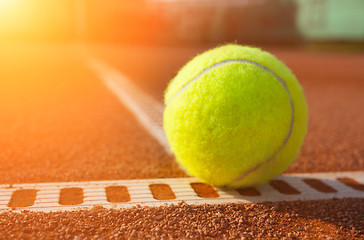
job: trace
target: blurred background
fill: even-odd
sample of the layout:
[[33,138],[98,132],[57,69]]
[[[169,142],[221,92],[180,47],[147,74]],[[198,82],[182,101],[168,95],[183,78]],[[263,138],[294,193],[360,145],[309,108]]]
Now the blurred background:
[[357,43],[361,45],[364,41],[364,0],[358,0],[218,0],[96,0],[64,0],[60,1],[38,0],[0,0],[0,39],[4,41],[80,41],[104,43],[151,44],[196,44],[234,42],[253,44],[292,44],[332,42],[341,43]]

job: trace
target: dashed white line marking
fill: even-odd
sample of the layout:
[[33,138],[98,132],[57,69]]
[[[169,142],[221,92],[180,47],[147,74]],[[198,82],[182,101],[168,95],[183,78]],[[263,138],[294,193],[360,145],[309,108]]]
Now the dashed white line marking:
[[[145,206],[158,206],[176,204],[182,201],[186,203],[195,205],[204,204],[245,203],[270,201],[274,202],[283,201],[310,200],[319,200],[337,198],[364,198],[364,171],[359,172],[318,173],[294,174],[284,174],[275,179],[285,183],[296,191],[296,193],[292,192],[282,193],[273,184],[269,183],[253,188],[256,194],[245,194],[238,190],[219,188],[212,188],[211,186],[201,183],[202,186],[206,186],[215,193],[217,197],[205,196],[199,196],[198,190],[192,187],[191,183],[200,183],[199,179],[193,178],[148,179],[140,180],[124,180],[102,181],[78,182],[46,183],[0,185],[0,210],[3,211],[9,210],[16,211],[26,210],[47,212],[52,211],[63,211],[87,209],[97,206],[101,206],[107,208],[126,208],[138,205]],[[9,204],[16,190],[25,190],[28,189],[34,189],[38,190],[34,204],[26,207],[19,207]],[[80,188],[83,192],[83,202],[79,204],[62,205],[59,200],[61,189],[66,189],[69,188]],[[105,189],[111,186],[123,186],[127,188],[129,196],[126,201],[112,202],[108,201],[107,193]],[[166,200],[156,200],[150,187],[151,184],[164,184],[168,185],[173,193],[173,198],[169,199],[167,195]],[[330,187],[335,191],[326,193],[318,190],[305,183],[305,179],[313,179],[322,182]],[[355,183],[354,185],[346,184],[337,179],[346,178]]]
[[162,115],[163,117],[164,106],[159,102],[149,95],[141,91],[130,81],[128,77],[110,66],[106,63],[98,59],[90,59],[89,65],[93,71],[97,73],[104,82],[107,87],[112,91],[127,108],[132,111],[138,120],[145,128],[164,148],[168,154],[172,154],[165,134],[163,128]]

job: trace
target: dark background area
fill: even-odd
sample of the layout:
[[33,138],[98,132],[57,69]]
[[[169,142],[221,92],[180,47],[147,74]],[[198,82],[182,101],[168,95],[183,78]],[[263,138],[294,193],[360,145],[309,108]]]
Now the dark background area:
[[133,3],[126,4],[119,1],[110,1],[113,6],[110,12],[101,1],[89,1],[88,11],[86,38],[93,41],[102,41],[150,43],[194,43],[242,41],[247,43],[268,42],[296,42],[302,39],[295,25],[295,18],[297,6],[293,1],[283,1],[272,0],[268,1],[227,1],[223,3],[191,2],[187,4],[183,2],[153,2],[133,1]]

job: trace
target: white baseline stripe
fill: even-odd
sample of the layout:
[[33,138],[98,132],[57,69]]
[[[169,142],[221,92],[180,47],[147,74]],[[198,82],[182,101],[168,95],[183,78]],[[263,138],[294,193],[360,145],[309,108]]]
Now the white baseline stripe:
[[157,101],[152,97],[142,92],[123,74],[110,66],[106,63],[98,59],[90,59],[89,64],[90,68],[102,79],[105,84],[119,99],[136,117],[137,119],[145,128],[164,148],[168,154],[172,154],[166,136],[164,132],[162,119],[164,108],[163,104]]
[[[339,198],[364,198],[364,191],[361,189],[364,183],[364,171],[357,172],[315,173],[283,174],[275,179],[285,182],[295,189],[300,193],[290,194],[282,193],[268,183],[254,188],[260,193],[260,195],[250,196],[242,195],[237,191],[233,189],[221,188],[214,188],[219,196],[212,198],[199,197],[196,191],[192,188],[191,183],[200,182],[200,180],[193,178],[140,179],[138,180],[123,180],[76,182],[40,183],[16,184],[9,185],[5,184],[0,185],[0,212],[12,210],[19,211],[23,210],[40,211],[63,211],[89,209],[95,206],[102,206],[106,208],[127,208],[138,205],[145,206],[160,206],[176,204],[182,201],[188,204],[214,204],[237,203],[243,204],[252,202],[256,203],[270,201],[272,202],[305,200],[317,200]],[[33,189],[38,190],[35,202],[32,206],[24,207],[9,207],[9,203],[15,190]],[[76,205],[59,205],[60,189],[74,187],[82,188],[83,192],[83,203]],[[108,202],[107,197],[106,188],[112,186],[122,186],[126,187],[130,197],[130,201],[126,202]],[[176,197],[175,199],[161,200],[155,199],[149,185],[158,184],[167,184]],[[330,192],[322,192],[312,187],[305,182],[305,179],[309,179],[319,181],[335,190]],[[338,181],[338,178],[349,178],[358,182],[357,189]]]

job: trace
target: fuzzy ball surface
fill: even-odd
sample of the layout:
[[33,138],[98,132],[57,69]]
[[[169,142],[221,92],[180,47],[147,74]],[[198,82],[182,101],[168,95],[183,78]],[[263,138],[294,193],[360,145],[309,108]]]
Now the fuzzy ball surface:
[[185,65],[170,83],[165,92],[164,128],[172,151],[175,155],[177,160],[189,173],[214,186],[224,186],[236,188],[253,186],[263,183],[280,174],[297,158],[307,130],[308,115],[306,102],[302,88],[294,75],[287,66],[272,55],[257,48],[233,44],[229,44],[209,50],[197,56]]

